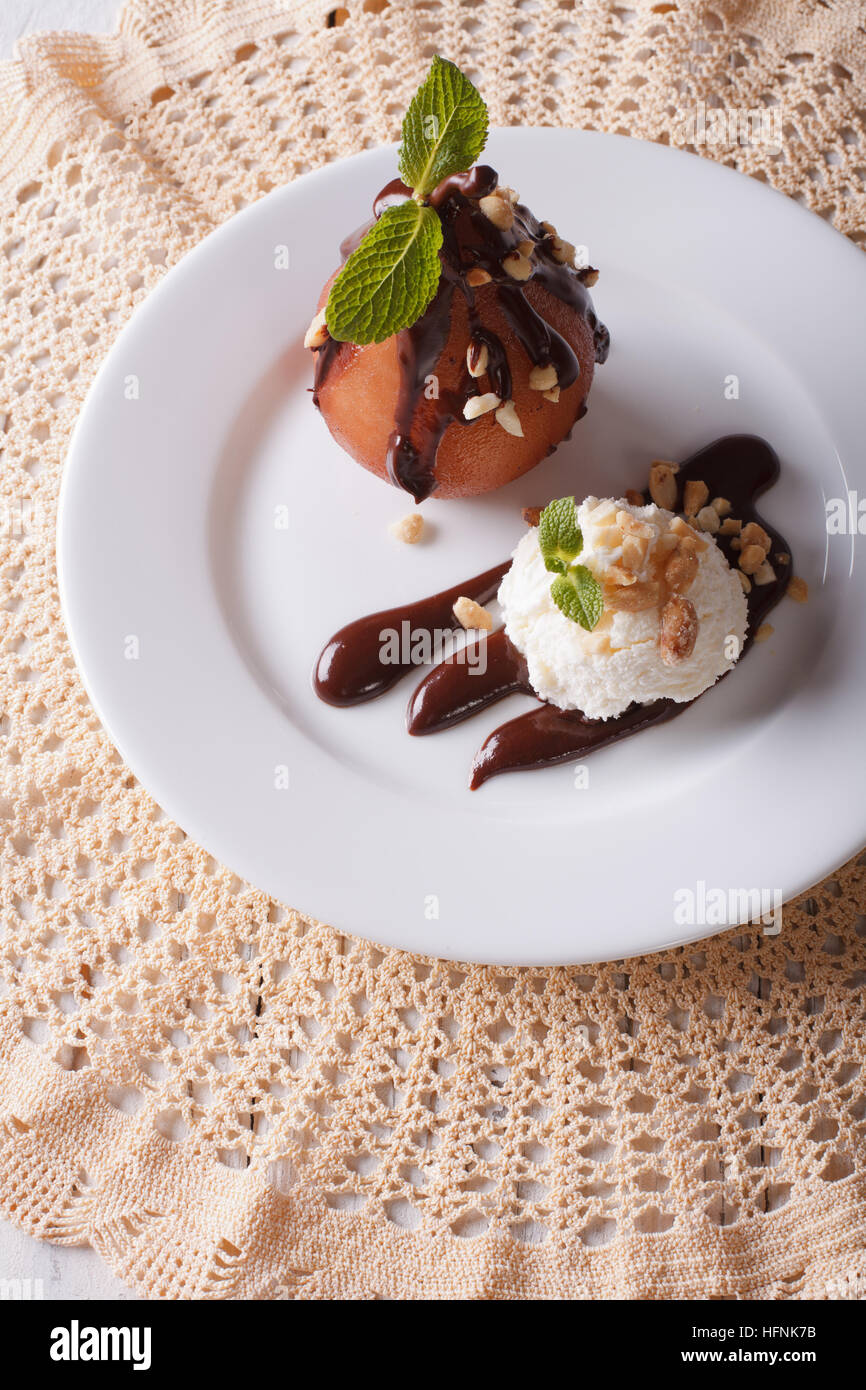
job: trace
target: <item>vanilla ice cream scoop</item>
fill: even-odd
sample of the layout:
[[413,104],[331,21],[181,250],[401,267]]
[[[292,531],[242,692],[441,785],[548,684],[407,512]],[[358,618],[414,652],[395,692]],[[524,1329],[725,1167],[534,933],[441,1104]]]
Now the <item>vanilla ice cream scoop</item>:
[[747,623],[747,604],[741,581],[709,534],[696,531],[682,518],[653,504],[638,507],[625,501],[588,497],[575,511],[584,546],[575,563],[587,567],[601,587],[604,605],[600,620],[589,632],[562,611],[550,593],[555,576],[546,568],[537,528],[531,528],[518,545],[498,593],[507,636],[526,661],[530,683],[539,697],[565,710],[580,710],[590,719],[612,719],[634,703],[647,704],[664,697],[682,703],[697,697],[735,664],[743,648]]

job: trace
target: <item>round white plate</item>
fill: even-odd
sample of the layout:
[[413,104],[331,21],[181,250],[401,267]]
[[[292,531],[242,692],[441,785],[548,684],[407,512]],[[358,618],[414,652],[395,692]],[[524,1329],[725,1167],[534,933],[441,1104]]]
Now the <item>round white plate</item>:
[[[795,895],[857,851],[866,836],[862,715],[866,673],[866,571],[855,569],[855,536],[827,534],[825,503],[866,491],[866,261],[841,235],[781,196],[708,160],[625,138],[556,130],[502,130],[492,134],[485,156],[540,217],[552,220],[602,268],[594,303],[613,334],[609,362],[597,372],[588,415],[569,442],[524,479],[480,499],[423,504],[433,534],[416,548],[392,540],[386,526],[412,509],[411,499],[362,471],[332,441],[309,396],[313,363],[301,340],[344,234],[367,218],[374,193],[396,172],[394,148],[373,150],[279,189],[219,229],[172,270],[123,331],[96,379],[74,435],[62,488],[58,559],[65,618],[83,678],[106,728],[135,774],[183,829],[256,887],[345,931],[419,952],[466,960],[535,964],[613,959],[700,937],[744,916],[745,893]],[[403,727],[411,677],[378,701],[346,711],[325,706],[311,693],[310,672],[323,642],[349,619],[447,587],[507,557],[523,531],[520,509],[568,492],[618,495],[643,484],[653,457],[681,458],[724,433],[763,434],[782,456],[783,478],[760,505],[793,545],[796,571],[811,584],[806,607],[785,599],[772,616],[775,635],[684,716],[587,759],[588,786],[571,765],[495,778],[474,794],[466,786],[471,758],[491,728],[532,705],[519,695],[444,734],[413,740]]]

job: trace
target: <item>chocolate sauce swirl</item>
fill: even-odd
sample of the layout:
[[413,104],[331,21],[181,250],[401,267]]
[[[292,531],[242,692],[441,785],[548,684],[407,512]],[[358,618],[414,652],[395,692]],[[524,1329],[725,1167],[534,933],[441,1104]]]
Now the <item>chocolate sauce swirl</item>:
[[[499,176],[490,166],[480,165],[442,181],[429,198],[440,217],[443,234],[440,283],[432,303],[417,322],[397,335],[400,386],[386,462],[388,478],[420,502],[436,490],[436,451],[450,423],[467,424],[462,410],[470,396],[480,393],[477,383],[464,369],[457,389],[442,389],[436,399],[427,399],[424,389],[449,338],[453,295],[459,292],[466,301],[471,336],[488,346],[488,375],[493,391],[504,401],[511,398],[512,375],[501,339],[483,325],[474,289],[466,279],[473,268],[487,273],[497,304],[533,366],[555,365],[560,388],[571,386],[579,375],[579,362],[572,348],[529,303],[523,286],[534,281],[585,318],[593,334],[596,362],[605,362],[609,348],[609,333],[597,318],[583,280],[594,272],[588,267],[579,271],[554,259],[552,238],[523,203],[514,206],[514,225],[505,232],[480,211],[477,200],[493,192]],[[411,191],[397,178],[383,188],[373,202],[374,218],[342,242],[341,251],[344,262],[384,210],[411,197]],[[503,259],[524,240],[533,243],[533,275],[531,281],[518,283],[503,270]],[[317,352],[313,401],[318,405],[319,392],[336,359],[353,346],[330,339]],[[576,419],[586,413],[582,400]]]
[[[589,720],[579,711],[564,711],[546,702],[495,729],[486,739],[473,762],[470,785],[474,789],[494,775],[509,771],[534,769],[585,758],[591,752],[682,714],[694,701],[681,704],[665,698],[646,705],[635,704],[614,719]],[[450,608],[460,594],[484,603],[494,595],[510,561],[441,593],[358,621],[342,629],[327,644],[317,664],[314,681],[318,695],[333,704],[352,704],[380,695],[411,669],[411,664],[384,667],[379,660],[382,630],[408,620],[413,633],[431,633],[455,622]],[[753,585],[747,597],[748,622],[743,654],[753,643],[754,635],[787,588],[792,566],[790,548],[782,535],[757,512],[756,499],[779,478],[780,465],[774,450],[764,441],[751,435],[724,437],[695,454],[681,466],[677,475],[677,511],[682,511],[684,485],[691,480],[705,481],[711,497],[726,496],[737,519],[760,524],[771,538],[770,555],[777,576],[771,584]],[[406,713],[409,734],[424,735],[444,731],[514,692],[533,693],[523,658],[501,629],[486,638],[486,667],[483,671],[454,654],[431,669],[414,691]],[[733,568],[738,561],[728,536],[715,537]],[[782,553],[789,557],[787,564],[772,559]]]

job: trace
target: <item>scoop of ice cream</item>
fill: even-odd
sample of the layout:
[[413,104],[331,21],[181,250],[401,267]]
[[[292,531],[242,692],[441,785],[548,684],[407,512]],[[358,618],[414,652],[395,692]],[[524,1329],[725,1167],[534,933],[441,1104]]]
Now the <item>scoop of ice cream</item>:
[[578,562],[588,567],[602,587],[604,610],[596,629],[588,632],[562,612],[551,597],[552,574],[547,570],[539,547],[538,528],[531,528],[519,543],[498,592],[507,635],[526,660],[530,682],[539,697],[563,709],[578,709],[590,718],[612,718],[634,703],[649,703],[663,697],[684,703],[698,696],[734,665],[743,646],[747,622],[747,604],[741,583],[710,535],[695,531],[683,519],[652,504],[640,508],[621,500],[589,498],[576,509],[584,543]]

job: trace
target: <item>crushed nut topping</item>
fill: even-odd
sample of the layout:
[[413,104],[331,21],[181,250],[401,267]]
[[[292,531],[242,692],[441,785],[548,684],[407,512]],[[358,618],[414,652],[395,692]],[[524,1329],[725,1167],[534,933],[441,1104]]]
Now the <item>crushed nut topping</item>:
[[513,400],[509,400],[500,406],[496,411],[496,419],[498,423],[505,431],[514,436],[523,437],[523,430]]
[[675,666],[692,655],[697,640],[699,624],[696,609],[688,599],[676,595],[668,600],[661,612],[659,645],[661,658],[666,665]]
[[530,507],[526,507],[522,509],[522,517],[529,527],[534,527],[538,526],[543,508],[535,506]]
[[407,544],[416,544],[421,540],[424,529],[424,518],[418,513],[412,513],[393,523],[389,527],[390,533],[397,539]]
[[467,420],[471,420],[498,408],[501,404],[500,398],[493,392],[468,397],[463,407],[463,415]]
[[701,508],[695,516],[695,523],[701,530],[715,535],[719,530],[721,524],[717,511],[712,507],[708,505]]
[[684,511],[687,516],[694,517],[705,505],[709,496],[708,486],[701,480],[691,480],[685,483],[684,494]]
[[481,267],[475,267],[470,268],[466,274],[466,281],[469,286],[475,288],[485,285],[491,282],[492,278],[489,272]]
[[789,597],[799,603],[807,603],[809,595],[808,584],[803,579],[793,575],[789,583],[786,591]]
[[325,322],[325,309],[323,308],[313,318],[306,332],[304,340],[304,347],[310,349],[316,349],[324,346],[330,336]]
[[479,378],[486,373],[489,363],[489,353],[487,344],[482,341],[472,340],[467,348],[466,361],[470,377]]
[[530,371],[529,382],[530,388],[537,391],[547,391],[557,386],[558,378],[556,367],[552,364],[534,366]]
[[453,613],[462,627],[467,630],[474,630],[491,631],[493,624],[493,619],[489,611],[475,601],[465,596],[459,596],[453,606]]
[[677,465],[668,462],[657,460],[652,463],[649,476],[649,489],[652,500],[657,506],[670,511],[675,509],[677,497],[676,473]]
[[544,398],[553,403],[558,403],[560,396],[560,388],[558,384],[542,393]]
[[480,210],[499,230],[506,231],[511,229],[514,221],[513,207],[508,199],[502,195],[502,190],[498,190],[492,194],[480,198],[478,204]]
[[502,267],[508,276],[518,281],[526,281],[532,274],[532,265],[529,259],[518,251],[506,255],[502,262]]
[[743,544],[739,558],[739,567],[748,575],[754,575],[764,562],[765,558],[765,551],[758,544]]

